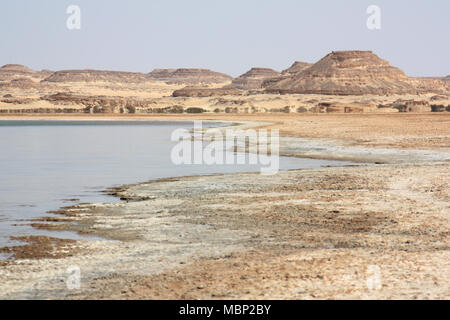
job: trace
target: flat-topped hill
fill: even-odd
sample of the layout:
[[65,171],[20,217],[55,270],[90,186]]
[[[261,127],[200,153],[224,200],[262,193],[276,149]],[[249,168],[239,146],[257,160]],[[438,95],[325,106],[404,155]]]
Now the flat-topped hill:
[[314,64],[310,63],[298,61],[295,61],[290,67],[282,71],[282,74],[285,75],[290,75],[298,73],[312,66]]
[[387,61],[380,58],[370,51],[358,51],[334,51],[327,55],[312,66],[281,80],[274,83],[270,83],[267,87],[268,92],[293,93],[303,93],[356,95],[363,94],[413,94],[427,92],[435,92],[445,90],[439,83],[433,83],[429,81],[421,81],[417,79],[411,79],[401,70],[390,65]]
[[143,82],[148,81],[148,80],[145,74],[134,72],[112,71],[100,70],[84,69],[82,70],[67,70],[57,71],[53,73],[48,77],[44,79],[44,82],[95,82],[99,81],[112,82],[132,82],[130,83]]
[[180,68],[178,69],[156,69],[149,73],[147,77],[152,80],[160,81],[172,84],[198,84],[203,83],[208,84],[212,84],[228,82],[232,80],[232,77],[228,75],[207,69],[191,68]]
[[277,78],[281,75],[279,72],[269,68],[252,68],[247,72],[234,79],[229,87],[240,89],[259,89],[263,87],[262,85],[264,81],[275,78]]
[[23,73],[33,73],[37,72],[23,65],[17,64],[7,64],[0,67],[0,72],[4,72]]

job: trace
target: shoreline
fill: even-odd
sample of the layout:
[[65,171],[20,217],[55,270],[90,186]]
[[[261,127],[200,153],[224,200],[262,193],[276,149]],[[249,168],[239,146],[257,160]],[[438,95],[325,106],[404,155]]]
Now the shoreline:
[[[127,199],[115,204],[92,204],[64,209],[61,215],[72,222],[70,230],[111,239],[103,241],[80,241],[65,244],[54,252],[54,256],[45,256],[39,260],[22,260],[17,264],[3,266],[11,273],[27,278],[31,267],[40,283],[36,292],[5,278],[2,285],[9,290],[10,297],[83,299],[100,298],[126,299],[181,298],[234,298],[228,294],[217,294],[218,283],[205,285],[205,279],[218,277],[210,263],[224,265],[225,270],[236,265],[262,265],[255,270],[274,268],[265,259],[278,261],[285,254],[289,260],[312,259],[318,255],[319,262],[339,258],[365,259],[369,261],[358,267],[358,278],[364,277],[364,267],[379,263],[380,255],[389,261],[382,268],[398,263],[399,255],[403,255],[407,263],[401,267],[407,269],[425,256],[429,261],[421,261],[421,272],[407,270],[412,275],[422,277],[437,268],[427,294],[418,297],[445,298],[449,281],[448,274],[450,251],[448,236],[449,217],[444,208],[448,205],[444,188],[450,167],[448,163],[406,165],[393,164],[294,170],[279,173],[275,181],[266,179],[256,173],[204,176],[164,179],[125,187],[116,191],[116,195]],[[343,277],[338,298],[363,298],[362,294],[375,298],[411,298],[418,281],[410,278],[401,289],[376,291],[366,290],[364,281],[359,281],[357,291],[350,294],[344,289],[349,282]],[[64,288],[65,271],[68,265],[79,265],[83,273],[83,290],[70,291]],[[402,189],[411,173],[418,174],[412,185],[416,188],[422,186],[424,177],[427,183],[442,175],[438,194]],[[172,288],[167,289],[161,277],[174,281],[185,274],[195,278],[195,286],[178,291]],[[310,288],[306,296],[278,292],[270,297],[285,298],[331,298],[326,291],[322,292]],[[418,225],[413,218],[421,218],[425,213],[416,212],[418,203],[428,203],[436,195],[443,198],[425,210],[427,218]],[[245,295],[247,287],[243,287],[238,296],[247,299],[265,299],[255,288]],[[366,212],[353,213],[354,201],[365,208]],[[154,283],[140,293],[134,289],[142,283]],[[236,280],[221,277],[223,281],[235,289]],[[345,187],[344,195],[335,195],[341,183]],[[308,212],[307,216],[296,216],[296,210]],[[202,271],[197,276],[191,273],[200,266]],[[236,273],[249,276],[247,268]],[[268,185],[262,189],[254,189],[263,182]],[[392,281],[395,274],[382,275]],[[396,214],[405,210],[413,210],[408,214]],[[196,289],[198,283],[209,290]],[[410,199],[416,194],[427,198]],[[289,270],[290,280],[297,273]],[[316,270],[311,268],[308,273],[313,276]],[[300,184],[292,183],[298,179],[305,181]],[[283,265],[276,266],[282,270],[287,271]],[[337,187],[329,189],[329,183]],[[117,288],[124,285],[127,290]],[[384,201],[388,196],[390,203]]]
[[[446,160],[450,160],[450,147],[443,136],[436,140],[435,136],[411,139],[410,127],[415,135],[415,127],[422,124],[420,118],[427,122],[431,119],[437,119],[429,124],[445,128],[443,134],[450,137],[450,113],[378,114],[289,114],[254,114],[250,115],[240,114],[217,114],[206,113],[202,114],[125,114],[38,114],[34,115],[26,114],[0,114],[0,120],[25,120],[86,121],[190,121],[199,120],[207,122],[215,122],[230,123],[229,126],[219,127],[224,129],[238,125],[243,129],[251,128],[256,129],[268,129],[288,127],[280,130],[280,156],[368,163],[374,162],[383,163],[406,163],[416,161],[434,161],[444,156]],[[399,132],[398,138],[389,133],[387,142],[380,143],[380,134],[372,134],[370,126],[373,119],[375,123],[379,120],[386,121],[405,121],[406,126],[402,130],[407,129],[405,133]],[[369,134],[369,138],[362,137],[358,139],[353,133],[354,129],[347,131],[339,132],[340,128],[334,127],[328,132],[320,128],[323,122],[328,122],[332,119],[345,122],[344,127],[354,125],[352,118],[356,118],[360,121],[364,120],[367,127],[363,134]],[[307,132],[307,127],[299,134],[299,127],[292,127],[292,123],[300,122],[303,126],[312,123],[311,127],[315,130],[313,134]],[[399,130],[394,127],[389,127],[389,130]],[[363,127],[355,126],[359,131]],[[439,145],[433,145],[435,139]],[[417,147],[411,147],[413,141]],[[373,127],[375,132],[379,125]],[[384,122],[380,126],[387,126]],[[408,142],[403,144],[402,139]]]
[[[52,255],[52,246],[47,243],[58,243],[57,247],[66,243],[71,244],[81,239],[74,239],[67,237],[60,239],[56,233],[53,235],[38,235],[34,234],[19,236],[12,236],[9,238],[19,244],[0,247],[0,267],[18,259],[53,257],[64,257],[65,255],[58,254]],[[177,119],[173,120],[164,118],[164,119],[143,118],[139,117],[139,119],[116,117],[99,115],[99,119],[95,119],[91,117],[83,115],[78,115],[66,117],[66,115],[52,115],[54,114],[33,116],[26,115],[18,117],[8,114],[4,120],[0,114],[0,120],[13,121],[116,121],[133,122],[137,121],[148,122],[156,121],[161,122],[190,122],[197,119]],[[79,231],[75,231],[62,223],[65,222],[70,222],[70,219],[57,217],[57,215],[67,215],[67,210],[93,205],[95,203],[80,203],[75,205],[62,206],[57,209],[47,211],[46,214],[52,214],[52,216],[44,216],[40,218],[24,219],[21,221],[29,223],[32,228],[50,231],[73,231],[80,235],[84,236]],[[229,128],[238,129],[242,129],[263,124],[259,122],[243,121],[231,121],[201,120],[208,123],[216,123],[223,126],[212,126],[207,128],[217,128],[221,130],[225,130]],[[111,186],[104,190],[98,190],[98,194],[104,194],[116,197],[118,202],[123,200],[111,193],[116,189],[122,189],[127,187],[149,182],[147,181],[142,181],[136,183],[121,185],[115,187]],[[186,178],[196,176],[210,176],[215,174],[196,174],[187,176],[179,177],[169,176],[149,181],[158,181],[168,179]],[[102,237],[105,241],[112,239]],[[12,260],[8,259],[11,257],[15,258]],[[61,224],[51,224],[52,222]]]
[[[61,222],[77,225],[78,232],[84,232],[88,234],[104,236],[110,234],[110,238],[120,240],[118,244],[116,241],[100,241],[95,244],[82,241],[63,244],[61,248],[55,247],[56,257],[51,254],[43,257],[43,260],[24,260],[26,264],[33,265],[37,263],[45,265],[55,263],[61,267],[64,263],[73,260],[80,262],[77,257],[87,257],[91,254],[104,254],[101,259],[101,263],[91,270],[87,280],[97,288],[86,292],[70,292],[66,290],[66,298],[98,298],[103,296],[111,295],[115,298],[126,298],[131,293],[114,295],[112,291],[107,289],[108,286],[116,284],[119,278],[110,275],[126,272],[120,278],[126,282],[128,287],[132,287],[137,276],[151,282],[163,275],[174,277],[171,270],[182,270],[188,275],[190,266],[208,264],[217,259],[219,264],[223,263],[227,264],[229,260],[248,259],[249,253],[254,259],[250,261],[258,261],[260,256],[267,256],[272,251],[271,246],[267,247],[267,239],[261,242],[258,237],[267,238],[266,229],[254,230],[245,215],[240,214],[240,223],[236,225],[228,214],[225,216],[233,221],[223,221],[224,217],[217,216],[214,211],[223,212],[224,204],[222,199],[224,195],[222,189],[218,194],[214,194],[214,187],[212,197],[219,197],[219,200],[207,200],[213,202],[216,209],[212,212],[208,209],[200,209],[206,216],[195,217],[183,209],[181,215],[179,211],[182,202],[185,206],[186,201],[193,204],[190,208],[196,208],[195,200],[202,204],[202,199],[193,194],[182,197],[177,196],[171,191],[174,186],[182,185],[186,188],[192,188],[191,184],[209,185],[214,186],[225,180],[234,185],[230,190],[235,195],[233,199],[238,199],[242,196],[236,197],[240,187],[235,187],[242,184],[238,180],[244,179],[247,184],[252,185],[254,180],[270,185],[274,183],[251,173],[235,173],[224,175],[214,175],[168,178],[109,189],[114,194],[127,200],[114,204],[89,204],[67,208],[60,210]],[[292,170],[280,173],[284,177],[290,178],[308,176],[315,182],[315,174],[326,180],[329,174],[335,175],[339,172],[347,172],[351,175],[359,175],[359,171],[380,172],[387,170],[391,175],[412,168],[426,172],[430,170],[440,172],[449,168],[449,156],[446,151],[438,149],[435,153],[444,157],[439,161],[429,156],[422,159],[415,158],[424,152],[410,153],[405,157],[398,157],[398,150],[393,149],[390,155],[391,159],[385,164],[371,164],[352,167],[342,167]],[[164,260],[162,264],[157,262],[158,270],[147,270],[149,259],[132,257],[126,253],[132,246],[134,254],[142,255],[149,250],[147,241],[151,240],[146,236],[150,229],[155,234],[161,250],[175,250],[185,250],[189,258],[184,253],[169,254],[169,260],[174,259],[173,261]],[[192,242],[198,251],[192,252],[191,248],[186,247],[183,241],[170,245],[178,233],[185,233]],[[116,255],[111,252],[120,252],[119,256],[137,265],[131,270],[118,266],[117,262],[113,262]],[[278,195],[269,195],[272,193],[262,192],[263,198],[284,197],[279,194],[286,192],[284,182],[277,179],[276,187]],[[33,296],[32,291],[24,289],[20,295],[18,291],[15,296],[30,297],[46,297],[46,293],[38,289]],[[280,155],[284,155],[281,150],[297,149],[293,156],[299,156],[298,147],[290,145],[291,141],[281,143]],[[156,214],[145,214],[146,218],[139,217],[135,214],[129,214],[130,210],[138,212],[142,210],[152,211],[151,207],[157,207]],[[61,285],[54,287],[50,275],[41,275],[48,287],[61,289]],[[240,212],[244,209],[254,213],[255,208],[248,207],[248,199],[241,204]],[[158,288],[164,298],[176,298],[171,292]],[[209,295],[194,296],[190,295],[183,297],[194,298],[214,298],[210,287]],[[20,273],[22,262],[17,265],[3,266],[13,270],[17,268],[16,272]],[[267,205],[276,208],[277,213],[281,204],[273,204],[274,200],[266,200]],[[251,187],[248,191],[252,194],[261,192],[258,188]],[[151,187],[158,186],[166,191],[171,197]],[[108,275],[103,281],[95,280],[99,274]],[[237,297],[252,298],[258,298],[258,295],[246,295],[242,294]],[[229,239],[224,242],[217,238],[217,232],[221,232],[223,239]],[[421,160],[414,164],[406,164],[410,159]],[[7,286],[10,291],[14,288],[19,289],[10,282]],[[147,290],[145,298],[152,298],[151,290]],[[140,227],[135,223],[143,223],[142,219],[150,221]],[[238,225],[243,224],[252,231],[244,230]],[[64,275],[63,269],[59,269],[58,278]],[[173,231],[174,238],[166,236],[169,231]],[[92,271],[101,266],[103,272]],[[117,223],[111,224],[110,219],[118,219]],[[303,203],[305,198],[300,197],[298,204]],[[207,248],[199,248],[205,245],[206,242],[211,245]],[[443,250],[444,257],[447,257],[447,249]],[[58,298],[48,291],[49,297]],[[380,153],[376,153],[371,157],[379,157]],[[322,187],[316,185],[319,194]],[[101,246],[109,246],[110,252]],[[164,228],[158,231],[155,225]],[[43,244],[38,242],[34,249]],[[444,248],[448,242],[444,240],[443,244]],[[308,246],[304,249],[299,248],[294,250],[306,250]],[[200,294],[202,290],[197,290],[196,294]],[[131,294],[135,298],[141,295]],[[280,237],[282,235],[276,235],[275,240]],[[352,148],[345,145],[341,148]],[[163,243],[169,239],[168,245]],[[448,279],[444,279],[444,283],[448,283]],[[237,210],[231,205],[232,211]],[[150,209],[146,203],[151,203]],[[154,238],[150,243],[156,243]],[[326,193],[327,188],[321,190]],[[197,233],[203,234],[200,238]],[[152,192],[145,191],[150,188]],[[341,177],[336,182],[340,183]],[[313,245],[314,249],[314,241],[309,245]],[[338,242],[344,240],[333,240]],[[374,175],[375,180],[379,179]],[[246,184],[245,188],[250,188]],[[105,269],[105,265],[110,267]],[[24,271],[29,268],[25,267]]]

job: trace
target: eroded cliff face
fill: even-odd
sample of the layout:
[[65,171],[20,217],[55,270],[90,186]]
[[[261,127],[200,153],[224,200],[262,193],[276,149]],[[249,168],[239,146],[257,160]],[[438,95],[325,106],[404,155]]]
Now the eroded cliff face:
[[0,90],[15,89],[29,90],[32,89],[38,89],[40,86],[39,82],[34,81],[29,78],[25,77],[21,78],[16,78],[9,81],[6,81],[0,82]]
[[[0,67],[0,97],[6,94],[17,96],[16,95],[26,96],[50,89],[48,85],[42,85],[40,81],[47,77],[50,71],[46,70],[38,71],[33,70],[25,66],[18,64],[8,64]],[[25,99],[18,99],[16,100],[21,102]]]
[[266,87],[268,92],[291,93],[304,93],[350,95],[375,94],[383,95],[388,94],[417,94],[431,92],[444,92],[448,90],[442,82],[437,80],[430,80],[414,79],[410,78],[401,70],[392,66],[386,61],[380,58],[370,51],[335,51],[322,58],[320,61],[298,73],[293,74],[284,79],[270,84]]
[[8,73],[15,74],[33,74],[37,72],[23,65],[17,64],[7,64],[0,67],[0,74],[4,74]]
[[190,84],[188,85],[197,84],[212,84],[225,83],[231,81],[232,77],[225,74],[209,70],[210,69],[186,68],[182,68],[178,69],[156,69],[149,73],[147,77],[152,80],[164,82],[171,84]]
[[65,93],[56,93],[58,94],[49,95],[41,97],[41,99],[50,102],[55,105],[60,106],[65,106],[76,105],[84,107],[80,108],[80,112],[93,113],[135,113],[137,109],[147,109],[155,106],[155,103],[147,99],[139,99],[126,97],[112,96],[104,96],[100,95],[96,96],[90,95],[84,95]]
[[282,75],[287,76],[296,74],[312,66],[314,64],[310,63],[298,61],[295,61],[290,67],[282,71]]
[[252,68],[247,72],[234,79],[228,88],[245,89],[243,90],[259,89],[263,88],[264,81],[275,78],[277,78],[282,74],[270,68]]
[[151,79],[158,81],[163,81],[161,82],[169,81],[172,76],[172,74],[178,69],[173,68],[171,69],[155,69],[151,72],[146,75]]
[[52,72],[48,70],[36,71],[30,68],[23,65],[17,64],[7,64],[0,67],[0,83],[2,83],[18,79],[32,79],[36,81],[39,81],[43,79],[47,76]]
[[235,95],[242,95],[243,93],[237,89],[229,88],[215,88],[193,87],[189,86],[178,90],[175,90],[172,94],[173,97],[210,97],[214,96]]
[[282,71],[278,76],[274,77],[266,78],[261,85],[262,88],[267,88],[282,80],[292,76],[301,72],[307,68],[308,68],[313,65],[310,63],[295,61],[290,67]]
[[358,112],[450,112],[450,77],[412,78],[369,51],[339,51],[331,53],[313,65],[298,61],[280,73],[274,70],[265,68],[253,68],[231,82],[231,77],[210,70],[200,69],[157,69],[148,74],[129,72],[92,70],[36,71],[21,65],[6,65],[0,68],[0,113],[195,113],[200,112],[249,113]]
[[67,70],[59,71],[55,72],[43,80],[44,83],[55,82],[59,83],[66,82],[112,82],[133,83],[137,83],[149,81],[145,74],[141,73],[129,72],[115,71],[93,70],[88,69],[84,70]]

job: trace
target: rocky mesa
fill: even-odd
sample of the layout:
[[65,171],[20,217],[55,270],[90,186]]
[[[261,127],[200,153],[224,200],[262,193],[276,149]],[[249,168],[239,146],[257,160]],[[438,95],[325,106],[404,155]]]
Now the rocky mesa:
[[149,81],[145,74],[141,73],[134,72],[112,71],[100,70],[84,69],[82,70],[66,70],[58,71],[53,73],[48,77],[43,80],[43,82],[112,82],[137,83]]
[[170,84],[214,84],[226,83],[232,80],[232,77],[223,73],[216,72],[208,69],[192,68],[180,68],[178,69],[156,69],[151,72],[147,74],[148,79],[164,82]]
[[50,74],[48,70],[36,71],[26,66],[19,64],[7,64],[0,67],[0,81],[8,81],[16,79],[22,79],[26,78],[30,79],[32,78],[39,81],[43,79]]
[[448,91],[448,89],[442,81],[436,80],[422,80],[410,78],[401,70],[390,65],[387,61],[380,58],[371,51],[333,51],[316,63],[300,72],[294,73],[285,78],[275,82],[269,83],[266,87],[267,91],[273,93],[300,93],[315,94],[348,95],[376,94],[380,95],[391,94],[416,94],[433,92],[440,93]]
[[312,66],[314,64],[310,63],[298,61],[295,61],[290,67],[284,70],[283,70],[281,74],[284,76],[288,76],[296,74]]
[[0,74],[8,74],[32,74],[37,72],[23,65],[17,64],[7,64],[0,67]]
[[297,61],[295,61],[290,67],[282,71],[280,75],[278,77],[266,78],[262,84],[262,87],[266,88],[282,80],[299,73],[313,65],[313,64],[305,62]]
[[272,69],[268,68],[255,68],[257,67],[251,69],[247,72],[234,79],[233,80],[229,87],[232,88],[247,90],[254,89],[259,89],[263,88],[264,81],[271,79],[280,77],[281,73]]

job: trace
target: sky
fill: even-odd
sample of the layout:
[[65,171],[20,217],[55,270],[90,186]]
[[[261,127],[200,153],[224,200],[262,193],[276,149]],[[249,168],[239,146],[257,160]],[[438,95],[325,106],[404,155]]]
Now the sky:
[[[36,70],[47,69],[54,70],[91,68],[95,69],[149,72],[155,68],[206,68],[236,76],[245,72],[252,67],[265,67],[281,70],[287,68],[295,61],[316,62],[332,50],[370,50],[411,76],[442,76],[450,74],[450,0],[421,1],[417,0],[318,0],[312,1],[290,0],[154,0],[13,0],[0,2],[0,65],[11,63],[24,64]],[[380,7],[380,29],[370,30],[366,23],[370,15],[366,11],[371,4]],[[77,5],[80,9],[80,29],[68,29],[66,23],[71,14],[66,12],[69,5]]]

